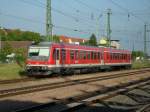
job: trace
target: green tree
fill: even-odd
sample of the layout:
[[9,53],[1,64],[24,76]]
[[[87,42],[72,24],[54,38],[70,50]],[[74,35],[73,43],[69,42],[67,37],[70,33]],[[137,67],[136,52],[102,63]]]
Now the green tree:
[[7,36],[5,31],[1,29],[0,30],[0,37],[2,41],[3,41],[7,40]]
[[136,59],[136,57],[144,57],[144,53],[141,51],[132,51],[132,59]]
[[22,32],[18,29],[14,29],[16,30],[11,30],[7,31],[7,40],[10,41],[19,41],[23,40],[22,37]]
[[7,42],[5,42],[4,48],[1,50],[4,55],[7,55],[12,53],[13,49],[9,43]]
[[1,50],[0,55],[0,61],[4,62],[6,59],[6,57],[7,55],[12,53],[13,52],[13,48],[11,46],[7,41],[4,46]]
[[97,46],[97,40],[95,34],[92,34],[89,40],[89,45],[93,46]]
[[39,43],[41,39],[40,35],[41,34],[28,31],[26,31],[22,33],[22,40],[27,41],[25,40],[32,41],[36,41],[34,42]]
[[53,36],[53,41],[59,43],[60,41],[60,37],[56,35]]
[[22,31],[19,29],[9,30],[11,29],[7,30],[9,29],[6,30],[6,29],[1,30],[3,29],[0,30],[0,35],[3,41],[36,41],[34,42],[39,43],[41,41],[41,37],[39,33],[37,33],[29,31]]

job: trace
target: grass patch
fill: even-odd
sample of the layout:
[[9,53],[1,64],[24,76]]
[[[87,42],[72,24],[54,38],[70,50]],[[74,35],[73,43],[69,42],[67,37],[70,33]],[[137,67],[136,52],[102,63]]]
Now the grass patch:
[[150,67],[150,61],[135,61],[134,63],[133,61],[132,68],[135,69],[147,67]]
[[0,64],[0,80],[4,80],[11,79],[21,78],[23,76],[19,74],[24,71],[23,68],[21,68],[18,64],[14,63],[12,64]]

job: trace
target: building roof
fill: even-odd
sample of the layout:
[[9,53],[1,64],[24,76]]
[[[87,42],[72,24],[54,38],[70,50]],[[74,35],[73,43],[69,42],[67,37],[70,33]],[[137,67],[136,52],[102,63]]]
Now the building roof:
[[29,47],[32,43],[32,41],[2,41],[1,44],[2,49],[7,43],[13,48],[28,48],[28,45]]
[[84,39],[80,38],[72,37],[62,35],[60,36],[59,36],[61,41],[67,43],[69,43],[70,39],[72,42],[81,42],[82,43],[88,41],[88,39]]

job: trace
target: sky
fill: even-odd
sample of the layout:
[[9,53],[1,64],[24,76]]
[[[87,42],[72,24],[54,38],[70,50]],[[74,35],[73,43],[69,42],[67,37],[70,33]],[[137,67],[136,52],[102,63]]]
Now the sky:
[[[106,35],[107,15],[108,9],[111,9],[110,23],[112,32],[111,35],[111,39],[116,39],[120,40],[121,48],[126,49],[132,50],[134,47],[134,50],[143,50],[144,26],[145,22],[147,25],[147,30],[150,30],[150,24],[149,26],[150,20],[150,0],[52,0],[52,24],[54,25],[53,30],[53,34],[70,36],[73,37],[89,39],[89,38],[93,32],[96,36],[98,41],[102,37]],[[3,27],[13,29],[19,29],[27,31],[27,30],[37,32],[45,36],[46,30],[45,26],[46,18],[46,0],[0,0],[0,26]],[[147,42],[147,51],[150,55],[150,42]],[[147,32],[147,40],[150,41],[149,32]]]

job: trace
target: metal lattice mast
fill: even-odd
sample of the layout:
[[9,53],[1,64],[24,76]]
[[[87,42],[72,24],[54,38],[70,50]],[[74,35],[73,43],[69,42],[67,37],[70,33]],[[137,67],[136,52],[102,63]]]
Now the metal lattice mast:
[[111,9],[108,9],[107,16],[107,33],[108,43],[109,41],[108,45],[110,48],[111,44],[111,35],[110,22],[110,16],[112,13],[111,14]]
[[147,27],[146,23],[144,26],[144,56],[146,59],[147,51],[146,38]]
[[51,0],[47,0],[47,4],[46,13],[46,33],[47,41],[53,41],[52,34],[52,22],[51,9]]

